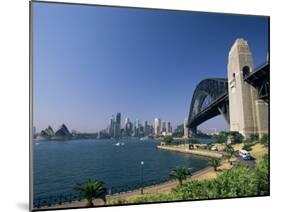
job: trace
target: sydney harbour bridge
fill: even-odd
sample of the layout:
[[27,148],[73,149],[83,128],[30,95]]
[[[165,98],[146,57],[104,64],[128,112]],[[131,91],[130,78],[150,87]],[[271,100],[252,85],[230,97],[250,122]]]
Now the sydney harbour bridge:
[[197,126],[210,119],[218,115],[223,115],[231,131],[237,131],[247,137],[254,133],[259,135],[268,134],[268,115],[269,93],[269,63],[268,61],[258,67],[253,68],[253,62],[252,55],[248,43],[243,39],[237,39],[229,52],[227,78],[211,78],[202,80],[196,87],[194,91],[190,107],[187,125],[189,137],[197,134]]

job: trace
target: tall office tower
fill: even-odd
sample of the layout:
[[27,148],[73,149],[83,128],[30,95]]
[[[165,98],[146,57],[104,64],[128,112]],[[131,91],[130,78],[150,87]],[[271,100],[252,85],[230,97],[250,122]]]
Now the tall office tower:
[[157,118],[155,118],[154,121],[154,134],[157,136],[159,136],[161,132],[161,119]]
[[166,124],[166,132],[168,133],[172,133],[172,129],[171,122],[167,121]]
[[163,120],[162,125],[161,132],[165,132],[165,134],[167,130],[166,127],[166,123],[168,122],[164,121]]
[[109,124],[108,133],[110,137],[114,137],[114,133],[115,125],[114,117],[112,114],[112,118],[110,120]]
[[126,123],[127,125],[130,121],[131,120],[127,117],[126,116],[124,124],[126,128]]
[[120,138],[121,136],[121,113],[117,113],[115,120],[114,135],[115,138]]
[[140,136],[140,129],[141,127],[139,119],[137,119],[136,118],[135,122],[134,126],[135,124],[134,129],[134,136],[136,137]]
[[146,137],[149,133],[149,129],[148,122],[146,121],[144,121],[144,125],[143,126],[144,129],[143,132],[144,130],[144,134]]
[[144,127],[140,122],[139,127],[139,136],[144,136]]
[[154,129],[153,125],[148,125],[148,130],[149,128],[148,134],[151,135],[153,134],[154,130]]
[[184,120],[183,129],[184,127],[184,138],[189,138],[189,129],[187,128],[188,120],[186,117]]
[[125,119],[125,127],[124,125],[125,131],[125,135],[130,136],[131,136],[131,135],[132,131],[131,133],[132,129],[132,123],[131,123],[129,118],[127,116]]
[[131,122],[129,122],[129,135],[131,136],[133,133],[133,123]]

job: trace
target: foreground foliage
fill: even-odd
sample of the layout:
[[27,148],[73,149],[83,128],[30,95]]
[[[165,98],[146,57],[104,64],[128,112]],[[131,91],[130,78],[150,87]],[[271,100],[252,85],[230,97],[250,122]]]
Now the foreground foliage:
[[219,159],[215,158],[213,158],[209,160],[208,165],[214,168],[214,171],[217,171],[217,167],[219,167],[220,163]]
[[181,185],[182,185],[183,180],[185,180],[190,177],[191,177],[191,172],[184,167],[179,167],[181,166],[177,167],[175,167],[177,168],[170,173],[170,178],[178,180],[180,186]]
[[106,200],[106,194],[107,192],[103,182],[98,180],[93,180],[89,179],[86,183],[82,184],[77,184],[77,187],[76,185],[75,190],[79,191],[82,196],[87,199],[89,207],[94,205],[93,200],[99,198],[104,200],[105,202]]
[[171,193],[167,194],[158,194],[149,196],[145,196],[135,199],[132,203],[159,202],[172,201],[187,200],[202,199],[225,198],[235,197],[258,196],[269,195],[269,183],[268,179],[269,175],[268,170],[268,157],[266,156],[259,161],[254,169],[250,169],[250,168],[244,165],[240,165],[240,166],[227,171],[218,176],[217,178],[212,180],[196,181],[191,181],[182,185],[179,185],[177,188],[173,189]]
[[268,145],[268,135],[263,135],[260,139],[260,143],[265,147],[269,146]]
[[229,160],[227,161],[231,163],[231,161],[230,160],[233,155],[234,155],[235,151],[233,147],[231,146],[233,145],[227,144],[226,145],[225,150],[226,152],[225,157]]

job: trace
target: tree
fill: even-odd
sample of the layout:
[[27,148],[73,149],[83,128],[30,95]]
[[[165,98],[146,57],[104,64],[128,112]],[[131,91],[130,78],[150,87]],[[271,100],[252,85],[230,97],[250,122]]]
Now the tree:
[[244,138],[243,135],[236,131],[225,132],[223,131],[218,134],[213,136],[215,144],[216,143],[226,143],[229,138],[231,138],[231,141],[234,143],[240,143],[242,142]]
[[77,187],[75,187],[75,190],[79,191],[82,196],[87,199],[89,206],[94,206],[93,200],[99,198],[103,199],[105,203],[106,201],[106,194],[107,192],[103,182],[98,180],[93,180],[89,179],[86,183],[82,184],[77,184]]
[[179,185],[182,185],[182,181],[190,177],[191,177],[191,172],[184,167],[176,167],[176,169],[175,169],[170,173],[170,177],[173,179],[175,179],[179,181]]
[[243,135],[236,131],[230,131],[229,134],[229,136],[231,136],[233,140],[233,143],[242,143],[243,139],[244,139]]
[[228,136],[227,132],[221,132],[218,134],[216,134],[213,136],[215,144],[216,143],[226,143],[227,141]]
[[250,141],[253,142],[260,140],[259,139],[259,135],[257,134],[251,134],[250,137]]
[[211,150],[214,145],[212,142],[207,144],[207,149],[210,150]]
[[173,137],[171,136],[165,136],[163,140],[166,145],[170,145],[172,143],[173,139]]
[[242,148],[243,150],[250,151],[252,150],[252,146],[253,146],[252,142],[248,140],[246,140],[245,139],[244,144]]
[[268,135],[263,135],[260,139],[260,143],[266,147],[267,145],[268,147]]
[[260,159],[255,168],[255,178],[254,178],[258,188],[257,187],[258,195],[268,195],[269,193],[269,167],[268,155],[265,155]]
[[219,160],[215,158],[211,158],[213,159],[209,160],[208,165],[214,168],[214,171],[217,171],[217,167],[219,166]]
[[179,138],[184,136],[184,133],[182,132],[173,132],[172,136],[174,137],[178,137]]
[[231,145],[227,144],[226,145],[226,149],[225,147],[226,153],[226,157],[228,158],[228,162],[231,162],[230,159],[233,155],[235,151],[234,150],[234,149]]

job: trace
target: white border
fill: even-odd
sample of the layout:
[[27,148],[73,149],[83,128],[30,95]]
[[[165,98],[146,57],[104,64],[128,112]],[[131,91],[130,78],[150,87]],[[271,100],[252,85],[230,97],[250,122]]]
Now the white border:
[[[29,176],[28,169],[28,164],[29,110],[29,68],[29,2],[26,0],[7,0],[1,2],[0,13],[0,24],[1,28],[0,37],[0,90],[1,97],[0,106],[0,127],[1,131],[0,166],[0,195],[1,202],[0,207],[0,211],[11,211],[15,212],[28,210],[28,198],[29,194],[28,181]],[[273,211],[278,208],[279,193],[280,183],[280,174],[279,153],[281,141],[278,136],[280,111],[280,98],[279,87],[281,78],[280,73],[281,71],[278,65],[280,58],[279,54],[281,33],[280,32],[280,8],[277,1],[271,0],[264,1],[258,0],[185,0],[112,0],[67,0],[69,2],[142,7],[187,10],[246,14],[271,15],[271,197],[235,199],[163,204],[119,207],[113,207],[94,209],[78,209],[75,211],[91,211],[95,210],[104,211],[133,211],[160,210],[169,211],[173,210],[182,211],[227,211],[231,212],[244,211]]]

